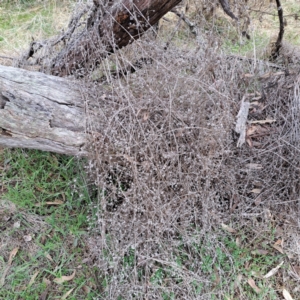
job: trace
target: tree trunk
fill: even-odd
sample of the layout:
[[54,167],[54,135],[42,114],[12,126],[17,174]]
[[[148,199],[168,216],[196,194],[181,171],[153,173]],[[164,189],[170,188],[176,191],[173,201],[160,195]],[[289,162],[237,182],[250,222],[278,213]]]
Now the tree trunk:
[[183,0],[138,0],[104,1],[94,0],[94,5],[92,11],[87,21],[87,25],[79,37],[71,41],[69,45],[61,51],[52,63],[51,74],[58,76],[63,76],[74,73],[75,71],[84,72],[96,66],[103,58],[139,38],[150,28],[158,22],[160,18]]
[[65,79],[43,74],[10,67],[0,66],[0,145],[6,147],[16,147],[37,149],[72,155],[88,155],[84,148],[86,142],[84,102],[78,88],[71,82]]

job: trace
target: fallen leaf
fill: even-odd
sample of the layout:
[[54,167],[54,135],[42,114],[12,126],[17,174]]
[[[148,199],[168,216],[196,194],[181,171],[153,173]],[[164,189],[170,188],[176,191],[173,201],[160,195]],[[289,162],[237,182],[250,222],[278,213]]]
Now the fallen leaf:
[[247,164],[246,163],[246,167],[252,169],[262,169],[263,168],[261,164],[251,163]]
[[267,255],[269,252],[267,250],[261,249],[257,249],[250,252],[254,255]]
[[38,271],[36,272],[32,275],[32,276],[30,280],[27,288],[31,287],[31,286],[34,282],[36,278],[39,273],[39,271]]
[[10,254],[9,257],[7,264],[2,271],[2,275],[0,279],[0,288],[4,285],[6,276],[9,270],[13,260],[17,253],[19,249],[19,247],[17,247],[13,249]]
[[242,274],[239,274],[234,282],[234,289],[237,289],[239,287],[242,280],[243,276]]
[[39,296],[38,300],[46,300],[48,297],[48,293],[50,289],[50,285],[48,286],[47,286],[46,290]]
[[73,274],[69,276],[63,276],[60,278],[55,278],[53,281],[58,284],[61,284],[67,281],[69,281],[73,279],[76,273],[76,270],[74,270]]
[[294,266],[292,267],[295,273],[299,276],[300,276],[300,266]]
[[253,289],[256,293],[260,293],[261,292],[260,287],[259,289],[252,278],[249,278],[248,281],[248,283]]
[[243,78],[250,78],[254,77],[254,74],[246,73],[241,76]]
[[255,206],[261,205],[259,204],[262,202],[262,198],[260,194],[258,197],[257,196],[254,202]]
[[72,289],[65,293],[61,299],[61,300],[65,300],[72,292],[74,289],[73,287]]
[[268,72],[264,74],[259,77],[260,79],[264,79],[269,78],[272,74],[272,72]]
[[246,138],[246,141],[249,147],[252,148],[253,147],[253,143],[251,139],[252,138],[247,137],[249,138]]
[[265,279],[270,277],[277,273],[277,272],[281,266],[282,266],[284,262],[282,261],[281,263],[274,268],[270,270],[267,274],[262,277],[265,278]]
[[266,119],[264,120],[259,120],[251,121],[248,123],[253,124],[267,124],[271,123],[269,124],[276,122],[276,120],[274,119]]
[[10,254],[8,262],[8,265],[11,265],[13,259],[16,255],[19,249],[19,247],[17,247],[13,249]]
[[282,292],[285,299],[286,300],[294,300],[288,291],[287,291],[284,287]]
[[50,202],[45,202],[46,205],[60,205],[65,203],[61,200],[57,199],[56,199],[54,201]]
[[230,233],[236,233],[236,230],[229,226],[223,223],[221,225],[223,229],[224,230]]
[[285,72],[281,71],[279,71],[272,74],[274,75],[272,76],[276,76],[285,75]]
[[16,221],[13,225],[14,228],[20,228],[20,221]]
[[275,243],[274,245],[278,245],[282,246],[283,242],[281,239],[278,239]]
[[83,287],[82,285],[82,290],[87,294],[91,293],[90,292],[90,288],[88,286],[84,285]]
[[23,235],[23,239],[26,241],[24,242],[30,242],[32,240],[32,236],[30,235],[26,235],[24,237]]
[[49,253],[45,252],[44,255],[44,256],[52,262],[53,262],[53,260]]
[[146,122],[149,118],[150,115],[148,111],[145,111],[143,114],[143,121]]
[[255,189],[251,190],[251,192],[257,194],[261,193],[261,189]]
[[50,201],[42,203],[39,203],[35,204],[35,207],[41,207],[47,205],[49,206],[54,205],[60,205],[64,204],[64,201],[59,199],[55,199],[54,201]]
[[254,125],[250,126],[247,128],[246,135],[248,137],[255,134],[256,133],[258,129],[257,130],[257,126],[252,126]]
[[279,252],[283,254],[284,254],[284,252],[281,246],[274,244],[275,245],[271,246]]
[[43,279],[43,283],[47,284],[45,285],[48,286],[51,284],[51,281],[45,277]]

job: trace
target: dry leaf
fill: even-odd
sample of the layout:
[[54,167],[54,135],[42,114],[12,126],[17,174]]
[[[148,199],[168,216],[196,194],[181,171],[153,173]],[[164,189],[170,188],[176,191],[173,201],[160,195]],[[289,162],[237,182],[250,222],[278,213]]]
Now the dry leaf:
[[257,196],[254,202],[255,206],[261,205],[259,204],[262,202],[262,198],[260,194],[258,197]]
[[82,290],[87,294],[91,293],[90,292],[90,288],[88,286],[84,285],[83,287],[82,285]]
[[229,226],[223,223],[221,225],[224,230],[230,233],[236,233],[236,230]]
[[272,74],[272,72],[268,72],[264,74],[259,77],[260,79],[264,79],[269,78]]
[[281,71],[279,71],[272,74],[274,75],[272,76],[276,76],[285,75],[285,72]]
[[13,259],[16,255],[19,249],[19,247],[17,247],[13,249],[10,254],[8,262],[8,265],[11,265]]
[[260,288],[258,288],[253,279],[249,278],[248,281],[248,283],[253,289],[256,293],[260,293],[261,292]]
[[148,111],[147,111],[143,113],[143,122],[146,122],[148,120],[150,115]]
[[261,193],[261,189],[255,189],[251,190],[251,192],[257,194]]
[[255,134],[257,131],[257,127],[259,126],[250,126],[247,128],[246,135],[248,137]]
[[241,76],[243,78],[250,78],[254,77],[254,74],[246,73]]
[[239,274],[236,279],[234,283],[234,289],[237,289],[240,284],[242,280],[243,276],[242,274]]
[[20,228],[20,221],[16,221],[13,225],[14,228]]
[[292,266],[293,269],[295,273],[299,276],[300,276],[300,266]]
[[5,276],[6,278],[7,273],[9,270],[13,260],[17,253],[19,249],[19,247],[17,247],[13,249],[10,254],[7,264],[2,271],[2,275],[0,279],[0,288],[4,285],[5,281]]
[[47,205],[60,205],[65,203],[61,200],[57,199],[53,200],[55,201],[49,202],[44,203]]
[[284,262],[282,261],[281,263],[271,270],[265,275],[264,274],[263,278],[268,278],[274,275],[275,273],[276,275],[276,273],[283,264]]
[[250,252],[254,255],[267,255],[269,252],[267,250],[261,249],[257,249]]
[[272,247],[281,253],[284,254],[284,252],[281,246],[274,244]]
[[44,255],[44,256],[52,262],[53,262],[53,260],[49,253],[45,252]]
[[32,276],[28,285],[28,288],[31,287],[31,286],[34,282],[36,278],[39,273],[39,271],[38,271],[36,272],[32,275]]
[[251,139],[252,138],[246,138],[246,141],[249,147],[252,148],[253,147],[253,143]]
[[260,120],[250,121],[250,124],[267,124],[271,123],[269,124],[276,122],[276,120],[274,119],[267,119],[263,120]]
[[73,274],[69,276],[63,276],[60,278],[55,278],[53,281],[58,284],[61,284],[67,281],[69,281],[73,279],[76,273],[76,270],[74,270]]
[[43,279],[43,283],[47,284],[45,285],[48,286],[52,283],[51,282],[50,280],[48,280],[45,276]]
[[48,298],[48,294],[50,287],[51,286],[47,286],[46,290],[39,296],[38,300],[46,300]]
[[61,299],[61,300],[65,300],[72,292],[74,289],[73,287],[72,289],[65,293]]
[[23,239],[26,241],[24,242],[30,242],[32,240],[32,236],[30,235],[26,235],[24,237],[23,235]]
[[246,167],[252,169],[262,169],[262,165],[260,164],[252,163],[248,163],[250,164],[246,164]]
[[285,299],[286,300],[294,300],[290,294],[287,290],[283,288],[283,292],[282,290],[283,294],[283,295]]

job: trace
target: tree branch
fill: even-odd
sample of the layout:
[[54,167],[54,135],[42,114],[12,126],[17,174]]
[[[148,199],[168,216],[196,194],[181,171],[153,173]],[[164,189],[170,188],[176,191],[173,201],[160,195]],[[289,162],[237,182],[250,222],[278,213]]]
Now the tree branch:
[[283,10],[280,1],[281,0],[276,0],[277,10],[278,10],[279,26],[279,31],[276,43],[275,42],[275,46],[271,54],[271,60],[275,60],[279,55],[279,52],[282,46],[282,41],[284,33],[284,27]]

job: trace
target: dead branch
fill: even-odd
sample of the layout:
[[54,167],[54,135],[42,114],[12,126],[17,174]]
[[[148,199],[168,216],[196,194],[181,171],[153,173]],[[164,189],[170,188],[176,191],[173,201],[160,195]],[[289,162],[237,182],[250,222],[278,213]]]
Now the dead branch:
[[238,19],[233,13],[230,8],[230,6],[227,0],[219,0],[219,2],[221,5],[225,13],[233,19],[237,21]]
[[277,10],[278,10],[279,26],[279,31],[278,36],[276,41],[275,46],[271,54],[271,60],[275,60],[279,55],[279,51],[280,51],[282,45],[282,41],[284,33],[284,27],[283,10],[280,1],[281,0],[276,0]]

